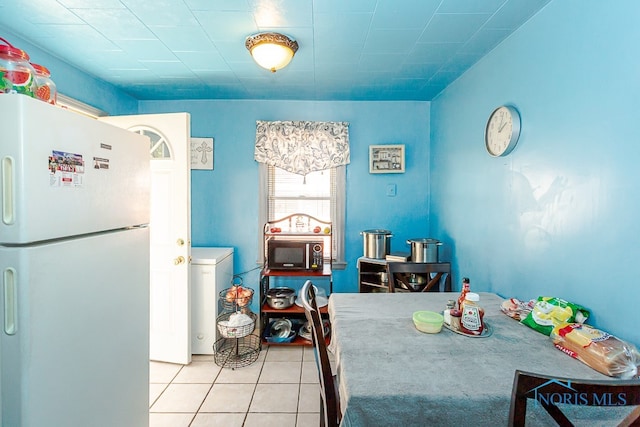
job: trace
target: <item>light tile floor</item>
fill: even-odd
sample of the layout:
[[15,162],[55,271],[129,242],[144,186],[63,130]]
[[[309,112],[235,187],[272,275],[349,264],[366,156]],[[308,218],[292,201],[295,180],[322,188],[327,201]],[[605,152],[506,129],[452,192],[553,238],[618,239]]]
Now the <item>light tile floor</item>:
[[244,427],[295,427],[318,426],[320,405],[318,375],[312,347],[288,346],[264,346],[257,361],[249,366],[233,369],[216,366],[213,355],[194,355],[191,365],[180,365],[150,361],[150,427],[203,427],[207,426]]

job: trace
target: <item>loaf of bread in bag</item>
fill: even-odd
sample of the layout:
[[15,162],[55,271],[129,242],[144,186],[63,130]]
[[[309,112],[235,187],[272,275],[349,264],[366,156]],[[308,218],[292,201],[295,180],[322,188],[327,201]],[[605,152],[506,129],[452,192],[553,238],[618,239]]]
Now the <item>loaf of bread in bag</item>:
[[627,379],[638,377],[638,367],[640,363],[640,354],[635,346],[605,332],[587,325],[576,323],[568,323],[563,325],[559,325],[554,328],[550,335],[555,347],[572,357],[576,358],[599,372],[609,376]]

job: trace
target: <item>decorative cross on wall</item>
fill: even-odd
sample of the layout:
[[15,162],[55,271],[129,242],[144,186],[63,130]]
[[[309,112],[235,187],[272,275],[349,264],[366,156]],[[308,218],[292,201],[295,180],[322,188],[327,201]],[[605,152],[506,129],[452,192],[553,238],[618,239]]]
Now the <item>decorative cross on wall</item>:
[[214,154],[214,142],[213,138],[199,138],[193,137],[191,140],[191,169],[198,169],[213,170]]
[[202,141],[201,145],[196,148],[196,151],[201,152],[201,163],[206,164],[207,162],[207,153],[213,151],[213,148],[208,146],[206,142]]

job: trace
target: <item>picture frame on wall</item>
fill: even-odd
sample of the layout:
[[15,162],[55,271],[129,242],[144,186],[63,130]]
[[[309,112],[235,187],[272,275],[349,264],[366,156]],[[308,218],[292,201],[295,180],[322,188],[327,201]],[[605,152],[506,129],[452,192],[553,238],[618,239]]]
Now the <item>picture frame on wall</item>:
[[208,138],[192,137],[190,141],[191,170],[214,170],[214,138]]
[[369,172],[373,174],[388,173],[405,173],[405,144],[398,144],[396,145],[369,145]]

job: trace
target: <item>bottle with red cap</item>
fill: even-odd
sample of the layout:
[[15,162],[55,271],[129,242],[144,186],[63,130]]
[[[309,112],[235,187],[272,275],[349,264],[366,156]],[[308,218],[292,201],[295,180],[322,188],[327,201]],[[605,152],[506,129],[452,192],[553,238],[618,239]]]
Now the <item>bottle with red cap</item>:
[[36,72],[30,63],[28,54],[24,51],[13,46],[5,39],[0,37],[0,93],[21,93],[35,98],[37,88],[35,78]]
[[457,305],[458,310],[461,310],[461,308],[466,296],[466,294],[470,292],[470,282],[469,278],[465,277],[462,280],[462,289],[460,294],[458,298]]
[[36,83],[37,87],[36,94],[37,98],[53,105],[56,105],[57,101],[57,88],[51,77],[50,71],[45,67],[39,64],[31,63],[36,73]]
[[467,292],[465,299],[462,304],[460,324],[462,332],[471,335],[481,335],[484,329],[484,323],[483,319],[484,315],[484,309],[479,304],[479,294],[471,292]]

